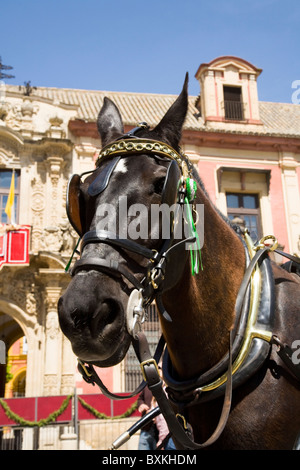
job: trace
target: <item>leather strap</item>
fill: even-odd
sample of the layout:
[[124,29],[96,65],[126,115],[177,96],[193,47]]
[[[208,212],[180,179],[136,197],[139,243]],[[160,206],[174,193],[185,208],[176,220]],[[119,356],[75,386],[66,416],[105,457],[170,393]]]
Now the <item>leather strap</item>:
[[119,247],[141,255],[148,259],[154,259],[157,252],[147,248],[129,239],[122,239],[117,236],[117,234],[108,231],[102,230],[97,231],[92,231],[86,232],[82,238],[81,247],[81,253],[85,246],[90,243],[105,243],[110,245]]
[[[85,381],[93,385],[97,385],[100,389],[104,395],[111,399],[116,400],[122,400],[126,399],[131,398],[141,393],[147,384],[145,381],[142,381],[136,389],[130,394],[122,395],[115,394],[109,391],[100,378],[94,368],[92,364],[88,364],[78,359],[78,369],[82,376]],[[159,361],[163,351],[165,345],[165,341],[162,335],[155,350],[154,359],[157,363]],[[133,340],[133,346],[138,358],[140,354],[139,350],[139,346],[137,340]]]
[[114,275],[118,277],[121,275],[125,276],[131,283],[138,290],[142,289],[142,284],[138,280],[129,270],[126,266],[116,261],[112,260],[108,260],[95,257],[89,257],[85,258],[82,258],[76,261],[70,272],[71,276],[73,276],[79,271],[90,269],[93,270],[98,270],[101,272],[109,273],[110,275]]
[[124,395],[120,395],[114,394],[108,390],[94,369],[93,365],[89,364],[85,364],[78,359],[78,369],[85,381],[93,385],[98,385],[104,395],[109,398],[115,400],[122,400],[134,397],[138,394],[145,388],[146,384],[144,381],[140,383],[136,390],[129,394]]
[[[230,331],[229,352],[230,357],[227,376],[227,382],[222,412],[219,422],[214,432],[210,438],[203,443],[195,443],[189,436],[187,427],[184,428],[178,419],[163,388],[163,383],[159,375],[157,365],[151,356],[147,340],[143,332],[137,333],[137,339],[139,343],[140,358],[142,359],[141,365],[145,379],[146,379],[148,386],[156,400],[161,411],[167,423],[169,430],[176,445],[176,449],[194,450],[201,449],[211,445],[217,440],[223,431],[227,422],[230,412],[232,396],[232,359],[231,355],[232,343],[232,334]],[[184,418],[182,417],[184,423]]]
[[282,250],[275,249],[274,251],[282,256],[287,258],[294,262],[295,263],[300,266],[300,258],[296,256],[280,251]]

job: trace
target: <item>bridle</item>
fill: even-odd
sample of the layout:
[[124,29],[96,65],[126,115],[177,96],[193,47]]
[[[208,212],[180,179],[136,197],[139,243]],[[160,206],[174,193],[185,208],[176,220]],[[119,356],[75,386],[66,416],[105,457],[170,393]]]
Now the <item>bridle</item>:
[[[168,322],[173,320],[164,307],[162,297],[167,281],[166,270],[174,251],[183,247],[185,243],[195,243],[197,239],[193,218],[189,221],[192,225],[191,236],[174,243],[174,227],[172,228],[170,237],[164,241],[158,251],[150,249],[128,239],[121,239],[115,233],[88,231],[82,236],[81,253],[88,244],[107,244],[115,248],[138,254],[148,261],[144,278],[140,280],[122,263],[90,256],[77,260],[70,272],[72,276],[83,270],[98,270],[117,277],[125,277],[133,287],[128,301],[127,314],[127,328],[133,339],[132,342],[140,363],[144,380],[136,390],[129,395],[115,395],[107,390],[91,364],[86,364],[79,360],[78,368],[87,382],[98,385],[104,394],[114,399],[124,399],[137,395],[147,384],[157,401],[160,410],[155,413],[162,412],[178,449],[201,449],[210,445],[217,440],[224,429],[230,413],[233,384],[233,356],[236,344],[230,331],[228,341],[228,354],[209,374],[218,381],[220,371],[225,368],[223,386],[219,388],[224,396],[224,403],[219,422],[213,435],[203,444],[196,443],[189,434],[189,429],[183,416],[175,413],[170,400],[163,388],[157,365],[165,346],[164,337],[159,342],[154,357],[150,353],[148,342],[142,330],[146,307],[155,299],[161,313]],[[145,154],[170,160],[164,187],[163,194],[172,194],[165,197],[168,204],[175,199],[181,207],[187,203],[191,215],[195,196],[190,185],[194,188],[192,174],[192,165],[185,156],[164,143],[135,137],[135,132],[141,128],[138,127],[118,140],[103,148],[97,161],[97,166],[105,160]],[[255,324],[249,330],[247,316],[245,299],[249,293],[248,285],[259,264],[266,258],[270,248],[261,243],[248,265],[238,296],[236,306],[237,317],[240,322],[237,326],[239,341],[244,340],[244,336],[255,337],[262,341],[264,348],[264,354],[256,353],[263,362],[271,344],[281,345],[270,331],[255,329]],[[176,394],[181,396],[180,400],[186,400],[187,404],[196,403],[203,389],[203,376],[186,384],[179,384],[178,389],[173,390],[172,402],[176,403]],[[126,432],[113,444],[113,448],[117,448],[129,439],[130,433]],[[112,169],[101,188],[107,187],[115,162]],[[284,357],[285,344],[280,349]],[[275,241],[272,250],[276,250]],[[145,423],[141,420],[140,427]],[[274,306],[270,305],[270,311]]]
[[[159,250],[150,249],[130,239],[121,238],[115,233],[102,230],[90,231],[83,234],[81,240],[80,255],[88,244],[107,244],[114,248],[137,254],[148,261],[143,279],[138,279],[124,263],[112,260],[108,260],[92,256],[83,257],[76,261],[70,272],[71,277],[83,270],[89,270],[94,269],[116,277],[124,276],[134,288],[129,298],[127,312],[127,324],[129,332],[133,337],[140,329],[145,317],[145,309],[155,299],[162,305],[161,297],[165,289],[170,287],[170,283],[175,284],[177,280],[174,276],[170,281],[166,275],[167,265],[174,251],[179,250],[184,254],[186,244],[199,243],[193,220],[190,216],[190,236],[178,241],[173,240],[176,224],[180,223],[180,218],[183,214],[183,206],[189,205],[188,215],[193,215],[194,210],[193,206],[195,199],[195,184],[192,178],[192,165],[186,156],[179,153],[167,144],[158,141],[136,137],[134,133],[140,130],[140,126],[116,141],[111,143],[102,149],[96,163],[97,168],[102,161],[109,160],[113,163],[106,182],[103,186],[107,187],[109,178],[119,159],[126,156],[132,157],[145,154],[170,161],[168,168],[162,193],[162,204],[170,205],[175,203],[175,214],[171,224],[169,238],[164,239]],[[163,315],[167,321],[171,321],[170,316],[163,307]],[[181,256],[181,263],[185,262],[187,256]]]

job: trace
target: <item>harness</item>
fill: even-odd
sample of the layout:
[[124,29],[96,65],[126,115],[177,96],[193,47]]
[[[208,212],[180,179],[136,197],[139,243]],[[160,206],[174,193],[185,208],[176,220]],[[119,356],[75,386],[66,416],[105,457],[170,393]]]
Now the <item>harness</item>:
[[[132,434],[141,427],[157,413],[162,413],[167,422],[171,434],[178,449],[201,449],[210,445],[217,440],[224,429],[229,416],[233,390],[242,384],[261,367],[270,352],[270,348],[274,343],[278,348],[278,353],[296,377],[300,380],[300,368],[292,364],[290,348],[273,335],[274,309],[274,284],[268,255],[269,251],[277,251],[299,265],[299,259],[277,250],[277,242],[274,236],[266,236],[255,246],[246,231],[242,234],[246,255],[247,265],[244,277],[236,300],[235,313],[236,321],[233,331],[228,333],[228,354],[210,370],[200,376],[187,381],[178,381],[174,376],[168,350],[163,337],[159,341],[155,354],[151,355],[146,337],[142,330],[142,323],[146,320],[145,308],[155,299],[160,312],[168,322],[173,320],[162,303],[162,293],[176,283],[180,276],[168,275],[168,269],[177,250],[182,256],[181,266],[185,264],[188,251],[183,248],[185,243],[194,244],[194,253],[191,258],[196,272],[201,268],[201,252],[193,218],[193,210],[195,185],[192,176],[192,165],[187,158],[164,143],[135,137],[136,128],[127,135],[103,148],[97,161],[97,166],[102,160],[110,159],[104,171],[93,181],[88,190],[91,196],[99,195],[107,186],[114,169],[120,158],[147,153],[170,161],[162,194],[162,202],[170,205],[177,201],[180,208],[187,205],[190,236],[181,241],[174,241],[174,229],[180,218],[180,211],[174,218],[170,238],[164,241],[159,251],[151,250],[131,240],[118,238],[114,233],[90,231],[82,235],[80,192],[79,188],[81,176],[73,175],[69,182],[67,200],[67,212],[71,223],[82,238],[81,252],[88,243],[103,243],[138,254],[147,259],[148,264],[144,278],[140,282],[124,264],[94,257],[88,257],[77,260],[70,272],[73,277],[79,270],[96,269],[116,277],[124,276],[134,287],[129,297],[127,309],[127,328],[132,337],[132,342],[141,367],[144,380],[136,390],[130,394],[121,396],[111,393],[104,385],[91,364],[86,364],[78,359],[78,368],[87,383],[97,384],[105,395],[113,399],[125,399],[137,395],[147,384],[158,404],[157,409],[151,414],[147,415],[114,442],[111,448],[116,449],[129,439]],[[224,395],[224,403],[219,422],[212,436],[204,443],[196,443],[192,437],[184,416],[184,408],[193,405],[215,399]],[[168,388],[165,392],[157,365],[163,352],[163,375]],[[176,414],[175,407],[182,412]]]

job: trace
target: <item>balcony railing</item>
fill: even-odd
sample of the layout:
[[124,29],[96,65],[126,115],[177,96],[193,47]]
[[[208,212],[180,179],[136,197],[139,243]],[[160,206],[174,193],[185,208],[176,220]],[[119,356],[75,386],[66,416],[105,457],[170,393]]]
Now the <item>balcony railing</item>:
[[244,120],[244,116],[243,103],[239,101],[235,101],[225,100],[224,103],[225,115],[225,119],[232,120],[237,120],[239,121]]

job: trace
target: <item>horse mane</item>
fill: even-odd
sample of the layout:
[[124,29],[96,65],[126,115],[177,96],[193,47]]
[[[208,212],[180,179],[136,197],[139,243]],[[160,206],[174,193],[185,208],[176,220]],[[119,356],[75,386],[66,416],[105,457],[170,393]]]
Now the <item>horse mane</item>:
[[187,156],[185,155],[181,152],[181,154],[188,166],[191,171],[193,177],[199,185],[206,197],[208,199],[215,210],[219,215],[227,224],[231,228],[237,233],[238,229],[237,225],[232,223],[230,219],[220,211],[212,201],[198,172],[194,165],[191,164]]

